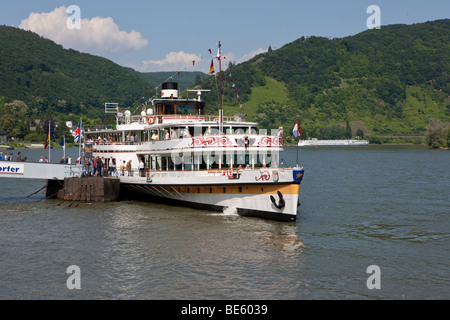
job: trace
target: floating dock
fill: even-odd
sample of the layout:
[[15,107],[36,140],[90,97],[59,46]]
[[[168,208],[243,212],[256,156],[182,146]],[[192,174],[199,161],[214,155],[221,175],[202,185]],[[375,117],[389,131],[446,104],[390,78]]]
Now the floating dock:
[[85,177],[81,178],[68,178],[64,179],[63,188],[58,191],[57,196],[59,199],[63,199],[69,201],[92,202],[111,202],[118,201],[120,196],[120,180],[114,178],[92,177]]
[[57,198],[70,201],[91,202],[105,202],[118,201],[120,196],[120,179],[113,177],[103,178],[105,177],[83,177],[83,170],[82,166],[76,165],[43,163],[19,162],[2,161],[0,164],[0,178],[37,179],[46,180],[46,198]]

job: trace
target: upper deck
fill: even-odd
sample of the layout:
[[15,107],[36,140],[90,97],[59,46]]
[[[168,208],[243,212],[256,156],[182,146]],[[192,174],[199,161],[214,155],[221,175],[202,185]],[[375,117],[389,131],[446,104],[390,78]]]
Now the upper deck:
[[[242,164],[249,165],[253,168],[267,164],[272,161],[262,159],[267,155],[274,155],[275,162],[278,162],[278,153],[283,150],[283,142],[282,131],[276,129],[269,132],[265,130],[258,130],[256,122],[247,122],[244,114],[229,116],[205,115],[205,103],[201,101],[199,92],[199,99],[179,99],[177,90],[173,84],[169,83],[163,91],[161,99],[153,99],[151,108],[143,111],[138,115],[132,115],[130,111],[120,112],[116,109],[116,125],[109,128],[85,128],[85,137],[87,143],[98,156],[109,158],[117,158],[120,162],[132,160],[132,165],[137,166],[140,159],[144,158],[149,167],[169,168],[170,160],[174,162],[179,158],[196,157],[198,163],[200,158],[209,158],[221,153],[225,158],[215,163],[220,168],[234,166],[242,157]],[[152,159],[160,158],[161,165],[152,165]],[[214,168],[214,164],[207,160],[207,169]],[[199,164],[198,169],[202,168]]]

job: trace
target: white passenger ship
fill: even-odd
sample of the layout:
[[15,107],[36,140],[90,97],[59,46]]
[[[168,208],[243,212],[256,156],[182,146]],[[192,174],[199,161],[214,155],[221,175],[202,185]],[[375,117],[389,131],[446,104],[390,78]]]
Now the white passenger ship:
[[[290,168],[280,167],[279,153],[283,150],[283,138],[275,134],[257,133],[257,123],[246,121],[244,116],[223,117],[222,109],[219,116],[206,116],[205,111],[205,104],[201,99],[201,91],[196,99],[178,99],[178,88],[175,82],[167,82],[162,85],[161,99],[153,100],[152,107],[137,116],[132,115],[130,111],[120,112],[117,105],[111,104],[105,105],[105,111],[116,113],[116,127],[108,129],[85,129],[86,149],[88,155],[92,146],[92,156],[103,158],[107,167],[115,159],[122,193],[142,199],[154,199],[168,203],[219,211],[228,208],[235,208],[238,214],[282,221],[295,221],[299,204],[299,188],[304,172],[302,167]],[[131,163],[131,171],[120,169],[121,165]]]

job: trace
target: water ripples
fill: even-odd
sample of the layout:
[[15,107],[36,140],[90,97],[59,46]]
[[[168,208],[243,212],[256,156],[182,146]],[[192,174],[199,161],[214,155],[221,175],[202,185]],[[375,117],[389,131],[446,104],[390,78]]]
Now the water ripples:
[[[144,202],[124,202],[105,204],[74,204],[57,200],[43,200],[42,195],[26,196],[42,188],[42,181],[25,183],[7,178],[0,187],[0,298],[7,299],[289,299],[450,299],[447,281],[450,268],[448,175],[450,160],[448,152],[433,152],[421,149],[369,147],[365,148],[302,149],[300,158],[306,172],[300,195],[301,205],[297,223],[282,223],[238,216],[233,208],[220,212],[211,212]],[[381,266],[382,290],[372,292],[366,288],[367,267],[373,264]],[[66,268],[77,264],[81,270],[81,290],[68,290]],[[283,158],[292,163],[296,157],[296,148],[288,148]]]

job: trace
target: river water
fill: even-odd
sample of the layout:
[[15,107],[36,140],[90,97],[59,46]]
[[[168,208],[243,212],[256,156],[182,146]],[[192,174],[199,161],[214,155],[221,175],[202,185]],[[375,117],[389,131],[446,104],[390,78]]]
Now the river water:
[[[450,263],[450,152],[430,150],[419,147],[368,146],[364,147],[335,147],[301,148],[299,158],[306,171],[300,193],[301,204],[297,223],[284,223],[237,216],[232,209],[219,213],[138,201],[103,204],[87,204],[44,199],[43,193],[32,194],[45,186],[45,181],[0,178],[0,299],[72,299],[231,300],[380,299],[450,299],[449,275]],[[67,268],[74,265],[79,267],[78,289],[70,290],[67,284],[73,273]],[[296,165],[296,147],[288,147],[281,156],[290,165]],[[31,161],[37,161],[43,150],[14,150],[15,155],[19,151]],[[62,150],[52,150],[52,159],[60,160]],[[69,148],[72,158],[76,158],[78,150]],[[379,287],[369,289],[368,278]],[[377,272],[368,271],[368,266],[378,266]]]

